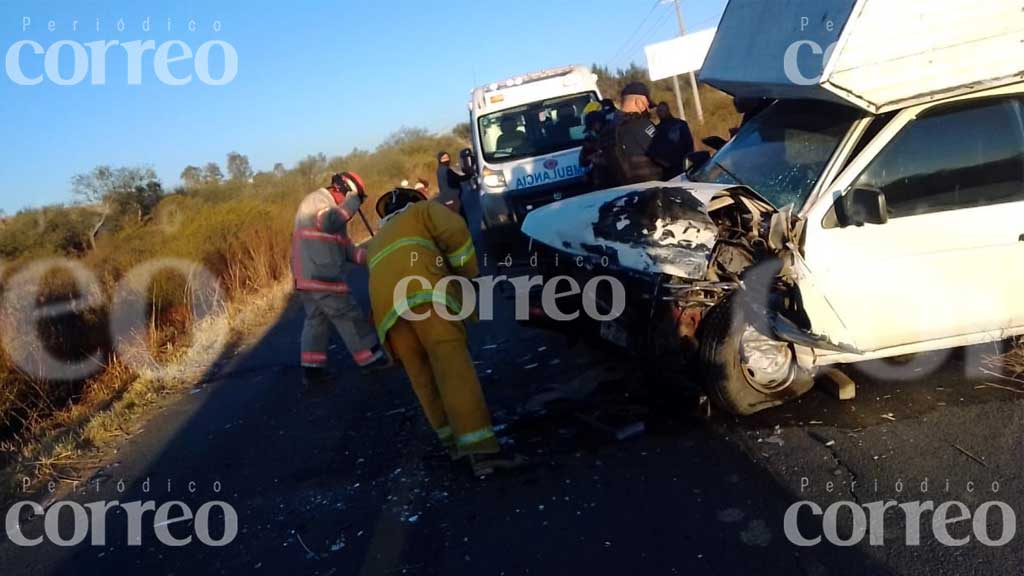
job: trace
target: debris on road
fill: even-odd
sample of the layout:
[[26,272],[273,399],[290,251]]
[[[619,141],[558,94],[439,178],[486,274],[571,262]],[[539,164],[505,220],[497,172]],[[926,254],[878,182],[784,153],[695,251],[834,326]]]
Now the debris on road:
[[606,382],[618,380],[625,377],[625,370],[617,366],[597,366],[586,371],[564,384],[549,384],[539,389],[537,393],[527,401],[523,409],[523,413],[540,413],[546,410],[548,405],[557,401],[579,401],[591,395],[599,385]]
[[986,468],[988,468],[988,464],[986,463],[980,458],[957,444],[953,443],[952,446],[960,452],[969,458]]
[[590,415],[578,413],[577,418],[598,430],[611,435],[615,440],[620,441],[645,433],[646,427],[645,422],[638,418],[638,410],[625,409]]
[[895,422],[897,420],[896,419],[892,413],[885,413],[887,414],[882,414],[880,417],[887,420]]
[[[1024,380],[1019,378],[1024,372],[1024,343],[1018,338],[1016,347],[1009,352],[985,359],[984,364],[993,370],[989,370],[984,367],[979,367],[980,371],[986,374],[1011,381],[1024,385]],[[1011,375],[999,374],[996,370],[1008,372]]]
[[989,388],[994,388],[1014,392],[1020,394],[1024,394],[1024,390],[1019,389],[988,382],[983,383],[985,384],[975,386],[975,390]]
[[297,539],[300,544],[307,553],[306,559],[320,559],[317,555],[310,550],[303,540],[300,534],[295,533]]

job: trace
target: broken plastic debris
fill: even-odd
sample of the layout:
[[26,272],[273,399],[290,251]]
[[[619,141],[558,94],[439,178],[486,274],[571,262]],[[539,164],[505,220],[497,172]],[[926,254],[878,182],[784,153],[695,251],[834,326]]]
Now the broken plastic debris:
[[343,534],[335,543],[331,545],[330,550],[332,552],[338,552],[346,546],[346,544]]

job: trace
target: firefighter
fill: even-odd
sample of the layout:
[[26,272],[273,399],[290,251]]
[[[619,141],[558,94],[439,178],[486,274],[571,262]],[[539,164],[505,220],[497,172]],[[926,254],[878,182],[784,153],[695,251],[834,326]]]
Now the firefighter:
[[398,362],[403,365],[428,421],[453,460],[467,459],[475,475],[483,477],[497,470],[516,467],[523,462],[522,457],[504,457],[492,427],[490,415],[467,345],[466,328],[461,321],[446,319],[436,310],[448,310],[449,317],[458,316],[461,309],[459,282],[449,282],[447,291],[432,290],[444,277],[455,275],[468,279],[478,275],[478,264],[469,229],[457,212],[436,201],[428,201],[414,190],[396,189],[380,198],[376,206],[383,225],[368,247],[371,303],[378,336]]
[[353,246],[348,236],[347,223],[359,209],[366,195],[361,179],[354,173],[343,172],[332,176],[330,187],[315,190],[302,201],[296,215],[293,235],[292,268],[296,289],[304,305],[306,317],[301,339],[301,361],[304,382],[308,391],[322,390],[330,383],[327,371],[327,350],[331,325],[338,332],[357,365],[367,371],[387,367],[390,362],[379,343],[375,332],[352,295],[347,280],[353,267],[365,265],[366,249]]

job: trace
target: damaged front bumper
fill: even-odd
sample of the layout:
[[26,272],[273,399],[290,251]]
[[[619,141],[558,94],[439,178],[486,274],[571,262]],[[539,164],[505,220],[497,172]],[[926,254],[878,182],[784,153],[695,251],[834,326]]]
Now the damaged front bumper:
[[[696,349],[700,322],[707,310],[731,296],[741,300],[753,327],[766,336],[807,349],[858,353],[854,347],[814,333],[803,309],[792,262],[798,257],[803,225],[788,209],[779,210],[748,188],[678,181],[667,183],[651,183],[603,191],[550,205],[528,216],[522,231],[534,240],[534,249],[547,255],[539,260],[549,263],[542,273],[546,276],[568,274],[583,282],[581,276],[610,275],[624,282],[628,304],[622,318],[596,326],[602,338],[644,356]],[[556,327],[578,332],[579,327]]]

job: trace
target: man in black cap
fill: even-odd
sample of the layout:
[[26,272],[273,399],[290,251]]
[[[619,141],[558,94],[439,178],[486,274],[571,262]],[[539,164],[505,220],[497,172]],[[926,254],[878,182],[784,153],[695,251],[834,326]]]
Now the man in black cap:
[[662,168],[652,160],[650,153],[651,143],[656,132],[656,128],[649,118],[650,100],[650,93],[647,85],[641,82],[633,82],[626,85],[621,92],[621,103],[620,108],[613,121],[602,130],[600,137],[602,155],[609,168],[610,187],[662,179]]
[[447,152],[442,151],[438,153],[437,179],[438,183],[438,200],[443,204],[461,215],[463,220],[468,222],[461,198],[461,186],[463,182],[470,180],[472,176],[468,174],[460,174],[450,167],[451,158]]
[[651,148],[651,155],[663,170],[663,179],[668,180],[680,175],[685,169],[686,157],[694,151],[694,144],[692,134],[686,121],[673,116],[669,105],[665,102],[661,102],[657,105],[656,112],[660,120]]

